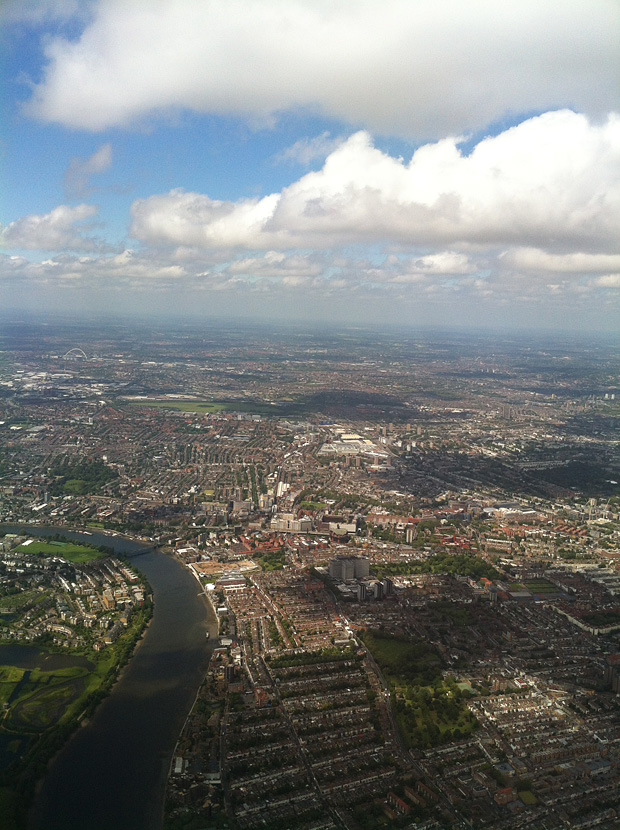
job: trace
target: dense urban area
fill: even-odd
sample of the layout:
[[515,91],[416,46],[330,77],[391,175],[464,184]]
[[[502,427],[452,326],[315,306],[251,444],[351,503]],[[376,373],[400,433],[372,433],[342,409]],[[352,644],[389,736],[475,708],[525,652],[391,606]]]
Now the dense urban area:
[[[49,732],[128,657],[150,614],[149,587],[134,567],[91,546],[69,542],[61,529],[130,536],[179,559],[192,573],[217,623],[207,670],[170,762],[164,825],[171,830],[210,828],[289,830],[400,828],[620,828],[620,358],[617,344],[598,340],[359,330],[304,331],[249,328],[40,325],[29,321],[5,326],[0,344],[0,648],[33,645],[67,661],[50,672],[0,664],[0,767],[8,800],[13,781]],[[39,539],[37,526],[58,528],[56,538]]]

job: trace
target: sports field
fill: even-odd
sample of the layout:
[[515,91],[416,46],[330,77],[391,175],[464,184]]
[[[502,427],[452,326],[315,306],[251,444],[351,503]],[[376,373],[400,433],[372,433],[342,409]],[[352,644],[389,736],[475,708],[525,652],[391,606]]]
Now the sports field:
[[163,399],[159,400],[150,400],[132,400],[128,403],[133,406],[172,410],[189,413],[202,414],[209,414],[223,412],[245,412],[255,414],[272,414],[278,408],[264,402],[247,400],[239,401],[202,401],[172,400]]
[[539,595],[548,595],[561,593],[560,589],[555,585],[547,580],[540,578],[542,579],[529,580],[525,582],[525,586],[532,594]]
[[70,542],[54,541],[46,542],[35,540],[29,540],[17,548],[17,552],[26,554],[35,555],[55,556],[63,558],[73,563],[82,564],[102,558],[107,555],[93,548]]

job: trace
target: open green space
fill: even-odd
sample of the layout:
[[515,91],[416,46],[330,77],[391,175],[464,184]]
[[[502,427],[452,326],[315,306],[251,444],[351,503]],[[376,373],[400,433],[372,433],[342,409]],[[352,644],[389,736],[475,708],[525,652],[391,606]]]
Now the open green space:
[[0,597],[0,612],[12,612],[31,604],[35,604],[42,601],[47,597],[49,592],[45,591],[41,592],[35,591],[22,591],[17,593],[8,593]]
[[277,551],[275,552],[271,552],[266,554],[259,559],[260,564],[264,571],[271,571],[284,569],[285,561],[285,555],[284,551]]
[[322,502],[304,501],[300,502],[300,507],[305,510],[318,511],[327,509],[327,504]]
[[38,667],[30,670],[4,664],[0,669],[0,703],[9,703],[9,710],[3,723],[4,727],[12,732],[37,732],[48,728],[61,720],[68,706],[80,695],[84,688],[84,678],[90,673],[86,666],[75,666],[46,671]]
[[108,555],[94,548],[79,544],[57,541],[46,542],[40,541],[35,541],[29,544],[20,545],[17,549],[17,552],[26,554],[37,555],[56,556],[78,564],[83,564],[97,559],[104,558]]
[[539,579],[535,580],[528,580],[524,583],[526,588],[530,593],[539,595],[546,594],[556,594],[560,593],[560,589],[552,583],[544,579]]
[[135,406],[171,410],[189,413],[202,414],[210,414],[222,412],[244,412],[252,414],[273,414],[277,410],[277,406],[259,401],[244,400],[236,401],[215,401],[159,400],[150,400],[133,400],[128,402],[130,406]]
[[605,464],[581,461],[572,461],[561,467],[530,472],[531,477],[568,489],[576,490],[586,496],[611,496],[620,494],[620,487],[616,484],[612,484],[610,480],[615,480]]
[[[25,669],[10,665],[0,665],[0,703],[9,703],[0,728],[12,736],[16,747],[25,746],[24,752],[7,768],[0,772],[0,828],[25,826],[24,817],[36,783],[43,774],[49,759],[60,749],[83,718],[90,716],[109,691],[117,676],[119,670],[128,660],[152,613],[152,602],[147,600],[144,606],[135,613],[128,627],[115,643],[98,653],[89,653],[90,666],[82,664],[49,670],[44,669],[47,652],[41,652],[41,665],[31,669]],[[11,822],[3,823],[5,816],[13,815]]]
[[[42,731],[61,721],[63,715],[73,701],[77,699],[84,688],[84,684],[76,681],[56,677],[52,675],[48,678],[41,678],[34,691],[21,693],[17,702],[11,704],[10,716],[5,723],[8,729],[20,729],[26,731]],[[32,684],[27,683],[25,688],[29,690]]]
[[428,604],[427,608],[433,619],[433,622],[438,626],[449,623],[458,628],[474,625],[476,623],[476,619],[470,609],[447,600],[439,600]]
[[471,577],[475,579],[486,578],[492,581],[498,578],[499,574],[493,566],[479,557],[468,555],[457,555],[440,553],[421,560],[414,560],[407,562],[397,562],[374,564],[372,569],[374,574],[380,578],[393,575],[436,574],[459,575]]
[[465,737],[476,728],[477,722],[465,705],[470,694],[451,678],[444,678],[442,673],[443,661],[437,651],[431,646],[420,640],[392,636],[376,631],[363,631],[362,638],[388,683],[395,719],[406,746],[421,749]]
[[226,405],[214,402],[200,401],[151,400],[131,400],[128,405],[133,406],[145,407],[157,409],[167,409],[184,412],[201,414],[202,413],[215,413],[224,411],[228,411]]
[[24,670],[13,666],[0,666],[0,707],[7,703],[14,692],[16,685],[23,679]]
[[582,621],[588,625],[597,628],[604,628],[612,626],[620,625],[620,611],[614,610],[612,609],[593,612],[582,616]]
[[322,390],[308,395],[301,395],[295,399],[283,399],[271,402],[246,398],[231,400],[179,400],[159,398],[126,401],[131,406],[165,409],[198,414],[221,412],[244,412],[255,414],[290,416],[300,416],[306,414],[322,413],[341,416],[348,413],[363,417],[368,420],[384,419],[388,412],[395,420],[403,406],[400,400],[390,395],[347,389]]
[[51,474],[56,478],[50,488],[51,494],[56,496],[63,495],[81,495],[99,492],[102,487],[118,477],[118,472],[101,461],[93,460],[92,461],[70,462],[57,462],[51,469]]
[[296,666],[317,665],[328,663],[342,662],[355,659],[356,660],[360,659],[356,653],[351,648],[341,649],[337,647],[325,648],[316,651],[282,655],[282,656],[271,658],[267,654],[267,660],[272,668],[292,667]]
[[444,663],[437,651],[432,647],[422,641],[395,637],[374,631],[365,631],[362,638],[365,644],[388,681],[392,680],[407,683],[411,685],[429,685],[441,678],[441,671]]

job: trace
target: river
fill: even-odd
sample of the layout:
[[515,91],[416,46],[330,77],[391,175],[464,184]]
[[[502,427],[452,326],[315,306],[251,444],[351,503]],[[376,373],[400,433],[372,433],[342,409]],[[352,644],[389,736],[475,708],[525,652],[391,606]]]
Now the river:
[[[100,706],[89,724],[79,729],[51,763],[35,800],[28,830],[161,830],[166,777],[175,744],[207,666],[217,633],[217,624],[211,609],[190,572],[175,559],[156,551],[143,553],[143,546],[120,537],[95,533],[85,536],[62,529],[30,527],[26,530],[39,537],[59,532],[68,538],[96,545],[114,545],[115,551],[130,556],[151,585],[154,599],[154,615],[144,637],[108,698]],[[212,634],[208,641],[205,635],[207,629]],[[5,526],[6,533],[16,531]]]

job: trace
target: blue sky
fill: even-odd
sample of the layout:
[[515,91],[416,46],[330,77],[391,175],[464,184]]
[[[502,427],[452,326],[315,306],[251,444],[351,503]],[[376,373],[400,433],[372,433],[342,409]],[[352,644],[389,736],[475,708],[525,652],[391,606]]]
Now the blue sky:
[[6,311],[78,312],[95,307],[110,314],[221,316],[293,320],[620,330],[620,167],[619,64],[620,6],[613,0],[582,2],[458,0],[329,0],[203,0],[5,0],[1,8],[3,108],[0,216],[0,303]]

